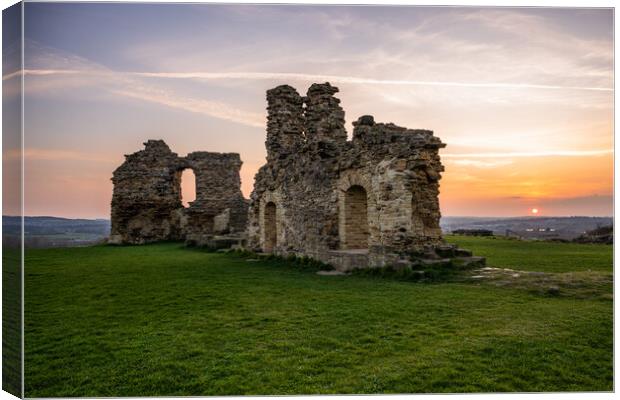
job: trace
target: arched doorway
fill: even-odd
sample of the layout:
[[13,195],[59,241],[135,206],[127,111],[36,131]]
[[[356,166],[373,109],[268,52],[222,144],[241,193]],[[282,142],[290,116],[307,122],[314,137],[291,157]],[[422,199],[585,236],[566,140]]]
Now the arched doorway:
[[191,168],[187,168],[182,170],[180,175],[181,199],[182,203],[184,207],[189,207],[189,203],[196,200],[196,180],[194,172]]
[[368,224],[368,216],[367,193],[363,187],[358,185],[353,185],[346,191],[344,201],[344,245],[344,249],[367,249],[369,233]]
[[264,236],[264,246],[263,251],[267,253],[273,252],[277,244],[277,234],[276,211],[276,206],[274,202],[269,202],[265,205],[264,214],[263,228]]

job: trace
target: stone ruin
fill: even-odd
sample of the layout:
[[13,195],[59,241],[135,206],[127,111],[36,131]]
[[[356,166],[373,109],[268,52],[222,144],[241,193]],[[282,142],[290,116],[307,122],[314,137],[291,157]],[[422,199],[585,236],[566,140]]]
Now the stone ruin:
[[326,83],[312,85],[304,98],[290,85],[279,86],[267,92],[268,114],[266,147],[268,162],[257,173],[250,203],[248,234],[248,247],[253,250],[286,255],[307,256],[330,264],[341,270],[363,267],[411,266],[417,263],[433,264],[449,262],[455,258],[461,258],[460,263],[483,262],[481,258],[471,257],[471,253],[443,243],[440,226],[439,183],[443,169],[438,151],[446,145],[429,130],[409,129],[389,123],[375,123],[373,116],[362,116],[355,122],[352,140],[348,142],[345,127],[344,112],[334,94],[338,92],[337,88]]
[[[291,86],[283,85],[267,91],[267,163],[258,171],[249,203],[241,195],[239,171],[242,162],[236,153],[195,152],[180,158],[162,140],[149,140],[144,150],[129,155],[113,175],[112,224],[110,242],[138,244],[163,240],[185,240],[191,244],[212,246],[242,244],[250,250],[286,256],[306,256],[332,265],[341,271],[367,267],[472,264],[484,264],[484,259],[443,241],[440,227],[439,182],[443,169],[438,151],[446,145],[429,130],[409,129],[389,123],[375,123],[373,116],[362,116],[355,122],[352,140],[347,139],[343,109],[335,95],[339,90],[327,83],[312,85],[304,98]],[[180,184],[181,171],[190,167],[196,175],[196,200],[186,208],[182,206]]]
[[[174,154],[163,140],[150,140],[144,143],[145,149],[126,156],[125,162],[114,171],[112,180],[114,185],[111,209],[111,234],[108,242],[115,244],[140,244],[168,240],[185,240],[188,244],[221,246],[223,242],[230,245],[241,240],[247,225],[248,205],[241,192],[239,171],[242,164],[239,154],[233,153],[193,152],[184,157]],[[181,196],[181,173],[188,168],[194,171],[196,183],[196,198],[187,208],[183,206]]]

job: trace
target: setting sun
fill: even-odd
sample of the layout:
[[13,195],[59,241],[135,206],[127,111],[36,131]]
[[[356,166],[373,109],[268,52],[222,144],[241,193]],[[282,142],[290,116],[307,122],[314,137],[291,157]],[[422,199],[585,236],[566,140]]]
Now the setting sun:
[[531,213],[535,215],[536,215],[540,212],[539,211],[537,208],[533,208],[532,210],[531,208]]

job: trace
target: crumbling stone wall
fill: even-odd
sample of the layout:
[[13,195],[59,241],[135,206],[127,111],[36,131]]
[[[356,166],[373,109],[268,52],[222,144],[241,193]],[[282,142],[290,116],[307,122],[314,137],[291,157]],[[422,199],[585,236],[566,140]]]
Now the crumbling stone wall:
[[[238,154],[230,153],[195,152],[181,158],[175,153],[161,140],[150,140],[145,143],[145,149],[126,156],[125,162],[114,171],[112,180],[114,185],[112,202],[110,243],[118,243],[139,244],[163,240],[185,240],[198,244],[204,244],[218,236],[239,236],[245,232],[247,221],[247,202],[241,194],[239,172],[242,163]],[[193,169],[196,180],[196,199],[186,208],[182,206],[180,185],[182,171],[188,168]]]
[[[334,95],[339,89],[327,83],[312,85],[304,98],[292,86],[284,85],[267,91],[268,114],[267,135],[267,163],[258,171],[250,201],[248,243],[250,248],[285,255],[291,254],[308,256],[343,267],[381,266],[409,260],[416,255],[436,256],[433,249],[443,245],[439,224],[440,214],[438,198],[440,177],[443,170],[438,151],[445,146],[430,130],[409,129],[389,123],[375,123],[373,116],[362,116],[355,122],[352,141],[347,140],[343,110]],[[274,214],[275,218],[275,239],[271,239]]]
[[[234,153],[195,152],[181,158],[161,140],[148,140],[145,149],[126,156],[126,160],[113,174],[112,224],[110,242],[139,244],[161,240],[182,240],[199,245],[209,245],[220,240],[232,245],[246,234],[249,249],[285,255],[308,256],[331,264],[342,270],[354,268],[444,262],[452,257],[462,257],[458,262],[485,262],[468,252],[443,243],[439,223],[439,182],[443,169],[438,152],[445,146],[430,130],[414,130],[387,123],[375,123],[373,116],[361,116],[354,124],[352,140],[347,140],[343,108],[335,95],[339,89],[327,84],[312,84],[304,98],[292,86],[284,85],[267,91],[267,162],[257,173],[249,205],[240,192],[240,156]],[[180,183],[182,171],[188,167],[194,171],[196,179],[196,199],[186,208],[182,207]]]

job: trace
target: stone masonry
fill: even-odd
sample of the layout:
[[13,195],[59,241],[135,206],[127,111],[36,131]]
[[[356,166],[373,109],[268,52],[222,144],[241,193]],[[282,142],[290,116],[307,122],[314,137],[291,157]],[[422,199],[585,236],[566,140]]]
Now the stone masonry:
[[[125,162],[114,171],[112,180],[114,185],[112,202],[110,243],[119,244],[139,244],[164,240],[185,240],[189,243],[203,245],[221,241],[229,242],[240,238],[246,230],[248,205],[241,192],[239,171],[242,164],[239,154],[233,153],[194,152],[180,158],[161,140],[150,140],[144,143],[145,149],[126,156]],[[188,168],[193,169],[196,181],[196,199],[186,209],[182,204],[180,183],[182,171]]]
[[[438,151],[446,145],[429,130],[410,129],[390,123],[377,123],[367,114],[354,122],[352,140],[347,139],[343,109],[335,95],[339,90],[328,83],[314,83],[303,98],[292,86],[283,85],[267,91],[267,163],[256,173],[254,189],[248,202],[241,194],[239,172],[242,163],[237,153],[194,152],[180,158],[162,140],[148,140],[145,149],[126,156],[125,162],[114,171],[110,243],[139,244],[164,240],[185,240],[188,244],[224,247],[244,243],[250,250],[281,255],[307,256],[330,264],[343,271],[355,268],[392,266],[397,268],[442,265],[484,264],[484,259],[444,242],[440,233],[439,182],[443,170]],[[181,204],[181,172],[188,167],[194,171],[196,182],[196,199],[186,208]]]
[[354,268],[430,263],[452,257],[470,257],[470,253],[445,244],[442,239],[440,226],[439,183],[443,169],[438,151],[446,145],[429,130],[409,129],[389,123],[375,123],[373,116],[361,116],[354,124],[352,141],[347,141],[344,112],[335,96],[338,88],[326,83],[312,85],[304,98],[291,86],[283,85],[267,91],[267,163],[258,171],[250,201],[248,229],[248,247],[253,250],[285,255],[308,256],[331,264],[342,270]]

